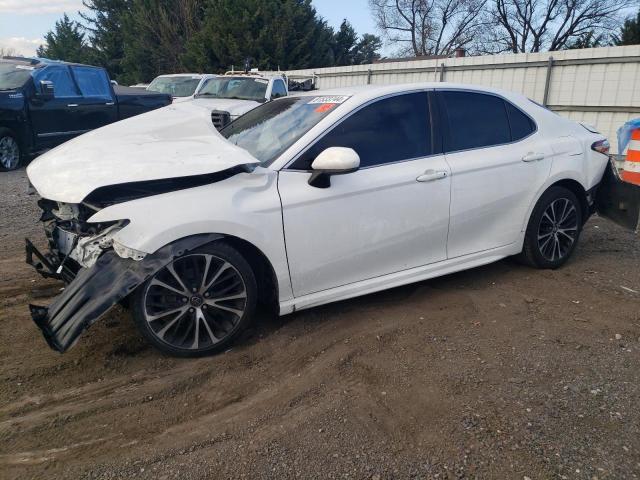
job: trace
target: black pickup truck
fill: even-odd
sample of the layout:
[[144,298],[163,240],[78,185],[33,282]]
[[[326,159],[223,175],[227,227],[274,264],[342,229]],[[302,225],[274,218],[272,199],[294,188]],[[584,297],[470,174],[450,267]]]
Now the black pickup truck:
[[23,158],[58,145],[76,136],[99,127],[170,104],[172,100],[169,95],[116,86],[111,83],[105,70],[99,67],[40,59],[5,57],[0,59],[0,171],[12,170],[19,167]]

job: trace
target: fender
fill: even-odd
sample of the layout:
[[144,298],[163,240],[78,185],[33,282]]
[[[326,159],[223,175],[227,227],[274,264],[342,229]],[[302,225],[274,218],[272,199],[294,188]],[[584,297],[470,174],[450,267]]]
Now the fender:
[[75,278],[55,300],[47,307],[29,305],[32,318],[43,334],[45,339],[51,348],[62,353],[74,345],[80,335],[106,313],[117,303],[122,300],[151,276],[168,264],[172,259],[221,237],[220,235],[211,234],[188,237],[161,248],[156,252],[139,261],[119,257],[113,250],[105,252],[91,268],[81,270]]

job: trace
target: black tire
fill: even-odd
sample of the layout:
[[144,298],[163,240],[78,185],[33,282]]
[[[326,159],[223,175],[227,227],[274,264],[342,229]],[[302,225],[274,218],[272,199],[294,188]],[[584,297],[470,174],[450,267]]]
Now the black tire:
[[228,348],[251,323],[257,302],[257,287],[255,275],[249,264],[237,250],[222,241],[218,241],[175,258],[167,267],[159,271],[137,288],[131,299],[131,309],[135,324],[147,341],[165,354],[183,357],[198,357],[210,355]]
[[0,127],[0,171],[9,171],[18,169],[22,163],[22,154],[19,140],[15,134],[9,129]]
[[583,222],[583,215],[581,203],[573,192],[560,186],[554,186],[545,191],[534,208],[527,227],[522,251],[519,258],[522,262],[534,267],[542,269],[555,269],[563,265],[571,256],[578,242]]

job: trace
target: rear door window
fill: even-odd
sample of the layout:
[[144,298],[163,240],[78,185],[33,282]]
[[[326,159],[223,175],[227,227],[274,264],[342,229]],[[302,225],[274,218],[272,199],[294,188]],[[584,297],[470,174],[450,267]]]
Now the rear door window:
[[426,91],[395,96],[376,101],[351,115],[337,125],[297,159],[292,168],[307,171],[316,157],[325,149],[336,146],[352,148],[360,155],[360,166],[363,168],[423,157],[432,154],[431,132],[428,97]]
[[83,97],[88,97],[111,98],[111,91],[108,78],[105,70],[88,67],[74,66],[72,69]]
[[448,132],[445,139],[445,150],[449,152],[486,147],[508,143],[512,140],[508,116],[504,100],[496,96],[473,92],[451,91],[440,91],[444,106],[443,116]]

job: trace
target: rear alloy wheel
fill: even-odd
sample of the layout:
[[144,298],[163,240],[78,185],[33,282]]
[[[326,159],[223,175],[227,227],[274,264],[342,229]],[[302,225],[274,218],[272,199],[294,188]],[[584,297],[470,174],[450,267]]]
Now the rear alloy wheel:
[[566,262],[571,255],[575,248],[581,231],[583,215],[581,205],[574,193],[562,187],[552,187],[541,197],[535,207],[528,225],[521,257],[530,265],[540,268],[557,268]]
[[20,164],[20,149],[17,140],[11,135],[4,132],[0,132],[0,171],[8,171],[17,169]]
[[219,351],[229,345],[249,323],[256,305],[256,283],[252,270],[239,253],[227,245],[219,243],[174,259],[170,264],[157,272],[139,288],[134,299],[133,314],[137,325],[147,339],[163,352],[173,355],[191,357],[202,356]]

